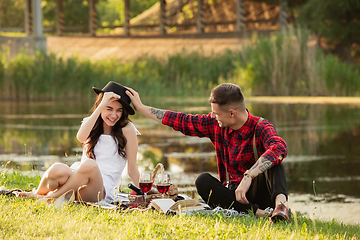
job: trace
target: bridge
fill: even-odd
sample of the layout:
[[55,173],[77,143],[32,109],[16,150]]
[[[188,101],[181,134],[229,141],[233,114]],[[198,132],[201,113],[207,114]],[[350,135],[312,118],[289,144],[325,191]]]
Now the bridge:
[[[115,26],[97,26],[97,16],[95,9],[97,3],[96,0],[88,0],[89,12],[89,18],[88,25],[78,26],[65,26],[66,21],[63,11],[63,0],[56,0],[56,26],[48,28],[43,28],[42,19],[42,15],[41,0],[25,0],[25,19],[24,28],[15,30],[26,32],[26,37],[0,37],[0,43],[12,44],[14,49],[25,47],[29,49],[38,49],[46,51],[47,47],[47,40],[44,36],[44,31],[49,31],[56,32],[56,36],[64,36],[64,32],[76,31],[87,32],[86,36],[94,38],[98,37],[95,31],[100,28],[122,28],[122,35],[117,37],[129,38],[136,36],[130,30],[143,29],[145,33],[150,29],[155,29],[158,37],[165,37],[172,34],[168,30],[172,28],[181,29],[196,29],[192,33],[194,38],[202,36],[207,33],[212,29],[212,34],[217,33],[221,34],[225,32],[220,26],[229,26],[227,33],[234,33],[233,36],[246,37],[250,25],[255,26],[262,23],[272,23],[277,22],[278,29],[282,30],[286,29],[288,22],[288,14],[286,1],[280,1],[278,6],[272,7],[276,13],[277,19],[269,17],[270,6],[260,1],[240,0],[233,0],[235,3],[235,17],[229,20],[215,20],[208,17],[213,15],[213,10],[207,0],[159,0],[152,8],[151,14],[153,19],[155,18],[159,20],[151,24],[146,22],[146,17],[137,17],[131,20],[129,11],[131,0],[124,0],[124,24]],[[193,20],[180,23],[174,22],[171,18],[183,5],[190,2],[196,2],[197,10]],[[261,8],[262,17],[253,15],[257,8]],[[0,31],[11,31],[15,29],[5,29],[0,27]],[[274,25],[270,28],[274,29]]]

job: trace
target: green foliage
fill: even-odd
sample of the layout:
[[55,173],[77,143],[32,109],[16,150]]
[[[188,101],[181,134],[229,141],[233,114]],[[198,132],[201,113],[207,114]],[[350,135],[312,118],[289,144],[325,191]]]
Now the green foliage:
[[324,78],[327,83],[329,94],[332,95],[350,96],[355,93],[359,94],[358,93],[357,89],[360,89],[360,68],[350,64],[340,62],[337,58],[329,54],[325,57],[324,62]]
[[[96,5],[96,9],[98,16],[98,22],[103,26],[118,25],[122,25],[124,22],[124,0],[104,0]],[[153,5],[159,1],[157,0],[130,0],[130,8],[129,10],[130,14],[130,18],[135,17],[143,12],[149,8]]]
[[300,29],[291,29],[284,33],[280,33],[270,38],[264,38],[257,39],[252,43],[245,46],[242,53],[242,58],[246,64],[251,63],[254,68],[254,73],[253,86],[257,86],[253,88],[253,94],[258,95],[323,95],[327,95],[324,79],[321,74],[321,69],[318,62],[321,57],[321,53],[315,48],[311,48],[307,47],[309,33]]
[[[25,15],[24,13],[25,9],[25,1],[21,0],[0,0],[0,17],[1,27],[24,27]],[[88,7],[88,0],[67,0],[63,2],[63,8],[65,23],[66,26],[86,25],[88,22],[88,16],[89,12]],[[51,26],[55,27],[56,21],[56,0],[42,0],[41,4],[43,12],[43,26]]]
[[[64,16],[65,26],[70,26],[87,25],[89,21],[89,10],[88,1],[86,0],[65,0],[67,1],[63,1],[63,10]],[[52,1],[50,0],[46,0],[46,1],[50,2]]]
[[157,0],[132,0],[130,3],[130,7],[131,17],[134,17],[140,14],[144,11],[152,6],[159,1]]
[[[108,25],[119,25],[124,23],[124,0],[97,0],[96,9],[99,25],[107,26]],[[25,2],[22,0],[0,0],[0,19],[1,27],[23,27],[25,19],[24,10],[25,12]],[[65,26],[72,26],[87,25],[89,18],[89,11],[88,0],[67,0],[63,2],[63,9],[65,24]],[[43,22],[43,26],[55,27],[56,23],[56,9],[57,5],[55,0],[42,0]],[[130,6],[130,17],[134,17],[143,12],[157,2],[157,0],[132,0]]]
[[310,96],[337,95],[345,96],[358,95],[359,92],[356,87],[360,84],[360,80],[359,69],[352,64],[342,63],[332,55],[328,55],[324,56],[321,50],[315,45],[309,47],[309,32],[301,29],[296,29],[290,28],[286,33],[279,33],[269,39],[265,37],[257,39],[244,46],[241,56],[244,65],[251,64],[253,71],[253,95],[273,95],[277,96],[286,95],[306,95]]
[[[28,176],[16,171],[2,170],[0,174],[0,186],[5,186],[9,189],[17,189],[15,188],[23,189],[27,189],[31,190],[32,188],[36,188],[40,181],[40,176],[37,175],[33,176]],[[7,167],[5,166],[1,166],[5,168]]]
[[351,61],[351,45],[354,43],[360,43],[360,31],[358,30],[360,27],[360,0],[344,0],[340,1],[334,0],[324,0],[320,1],[316,0],[308,0],[300,9],[298,21],[304,26],[310,29],[320,36],[325,38],[328,44],[336,45],[337,49],[337,54],[343,58],[344,60]]
[[154,169],[158,163],[161,163],[162,161],[161,157],[160,157],[153,152],[148,150],[143,152],[143,157],[141,161],[138,163],[142,165],[142,166],[146,166],[145,169],[146,171],[150,171]]
[[229,79],[221,79],[220,83],[224,82],[231,82],[240,86],[242,91],[245,96],[249,96],[252,95],[254,84],[253,79],[254,81],[254,69],[252,63],[247,63],[246,68],[244,68],[242,64],[239,62],[235,62],[236,66],[235,70],[234,68],[233,76],[228,78]]
[[98,3],[96,7],[96,10],[98,14],[98,22],[103,26],[115,25],[119,25],[124,23],[124,1],[122,0],[109,0],[107,1],[103,1]]
[[8,67],[4,70],[10,80],[4,81],[3,75],[0,84],[1,87],[7,86],[10,90],[8,94],[10,99],[52,99],[60,97],[68,97],[77,98],[81,96],[92,94],[88,90],[93,86],[101,87],[110,81],[116,81],[136,89],[141,92],[146,96],[186,96],[207,94],[212,87],[217,84],[219,77],[226,78],[227,74],[232,71],[233,66],[231,58],[233,53],[229,52],[222,55],[215,55],[207,56],[196,52],[188,53],[184,51],[170,57],[167,61],[151,56],[145,56],[129,62],[123,63],[113,59],[107,60],[101,60],[94,62],[87,60],[79,59],[75,56],[67,59],[62,58],[58,58],[53,54],[46,54],[39,52],[34,56],[30,56],[25,53],[21,53],[14,59],[8,61]]
[[309,32],[304,30],[292,28],[283,33],[278,33],[269,38],[256,38],[243,46],[241,51],[226,51],[219,53],[206,54],[202,51],[188,52],[184,50],[163,58],[145,55],[131,61],[123,62],[113,59],[91,61],[74,56],[67,58],[57,57],[54,53],[46,54],[38,51],[35,56],[31,56],[24,52],[18,55],[13,59],[8,59],[6,46],[1,54],[0,69],[0,88],[7,89],[1,98],[26,100],[39,99],[77,98],[90,95],[89,89],[93,86],[101,87],[111,80],[136,89],[143,97],[195,96],[202,97],[207,96],[213,87],[223,82],[234,82],[243,87],[247,95],[291,95],[324,96],[329,95],[348,96],[359,95],[360,76],[358,68],[351,64],[342,63],[332,55],[326,55],[315,45],[309,45]]
[[1,0],[0,3],[0,21],[1,27],[5,28],[22,27],[24,26],[25,16],[24,17],[25,5],[25,1],[21,0]]
[[[42,2],[43,21],[43,26],[46,27],[55,27],[56,25],[56,11],[57,1],[45,0],[43,1]],[[62,1],[65,2],[67,1]]]
[[333,0],[325,0],[321,1],[315,0],[308,0],[303,6],[300,12],[299,20],[308,27],[321,35],[326,37],[329,41],[334,42],[340,41],[348,43],[359,42],[360,40],[360,33],[358,30],[360,27],[360,0],[345,0],[341,1]]

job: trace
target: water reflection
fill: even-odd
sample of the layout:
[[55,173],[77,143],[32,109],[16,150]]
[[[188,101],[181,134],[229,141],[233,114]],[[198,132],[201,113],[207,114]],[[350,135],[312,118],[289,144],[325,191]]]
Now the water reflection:
[[[275,126],[280,136],[288,142],[288,157],[284,162],[290,192],[300,194],[322,194],[329,193],[334,195],[343,194],[351,196],[360,197],[360,150],[359,146],[360,140],[360,107],[349,105],[299,104],[272,104],[248,103],[248,107],[252,114],[269,119]],[[75,136],[82,119],[87,113],[92,101],[82,101],[90,104],[75,102],[60,103],[58,102],[18,103],[0,102],[0,161],[8,167],[23,171],[34,170],[44,170],[54,162],[61,161],[69,164],[80,159],[81,147]],[[193,189],[193,182],[199,172],[210,171],[216,176],[217,167],[214,148],[208,139],[189,137],[137,114],[131,118],[142,134],[139,138],[139,163],[142,169],[152,169],[159,161],[163,162],[166,168],[172,172],[179,186],[184,189]],[[191,113],[207,113],[211,110],[205,98],[191,102],[179,102],[172,100],[162,101],[145,101],[150,105],[165,109],[169,109]]]

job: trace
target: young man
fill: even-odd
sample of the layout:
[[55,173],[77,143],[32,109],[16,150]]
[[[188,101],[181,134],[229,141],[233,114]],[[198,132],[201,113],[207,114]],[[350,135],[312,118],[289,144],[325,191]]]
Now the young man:
[[[242,212],[252,210],[256,216],[263,217],[270,213],[264,210],[268,207],[275,208],[270,215],[271,221],[285,220],[290,221],[287,199],[287,187],[284,169],[281,164],[287,153],[287,147],[285,141],[279,137],[273,125],[268,121],[252,115],[245,106],[244,97],[239,86],[230,83],[226,83],[213,88],[209,100],[213,112],[206,115],[193,115],[153,108],[142,104],[138,93],[129,87],[127,93],[131,100],[136,111],[141,114],[157,121],[189,136],[208,137],[212,142],[216,149],[219,177],[220,181],[207,173],[202,173],[195,182],[199,195],[212,207],[232,208]],[[229,176],[229,182],[227,186],[226,171]],[[254,155],[260,155],[258,159]],[[256,146],[252,146],[254,141]]]

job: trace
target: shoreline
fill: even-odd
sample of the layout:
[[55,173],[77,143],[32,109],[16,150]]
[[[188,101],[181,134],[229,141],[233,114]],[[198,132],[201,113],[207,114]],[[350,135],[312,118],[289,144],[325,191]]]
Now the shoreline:
[[329,202],[323,197],[319,197],[316,201],[312,198],[315,196],[308,194],[303,194],[289,193],[289,205],[292,211],[292,213],[296,212],[301,214],[312,219],[324,221],[332,221],[341,222],[345,224],[354,225],[360,225],[360,199],[348,196],[343,196],[345,201],[341,202]]
[[[245,102],[250,103],[279,104],[329,104],[360,105],[360,97],[348,96],[245,96]],[[168,103],[177,102],[181,99],[182,103],[197,103],[208,102],[208,97],[192,97],[189,99],[182,99],[179,97],[144,97],[144,99],[154,101],[159,101]]]
[[337,104],[356,105],[360,105],[360,97],[352,97],[322,96],[317,97],[307,96],[252,96],[245,98],[245,101],[249,103],[258,103],[271,104],[275,103],[280,104]]
[[[309,96],[245,96],[245,102],[248,103],[279,104],[328,104],[351,105],[360,105],[360,97],[346,96]],[[160,101],[163,103],[176,103],[180,101],[180,99],[182,103],[197,103],[208,102],[208,97],[193,97],[188,98],[176,97],[148,97],[144,96],[143,99],[150,101]],[[10,100],[0,99],[0,103],[12,104],[25,103],[29,103],[29,101],[21,100]],[[30,102],[46,104],[51,104],[59,101],[55,99],[56,100],[35,100]]]

